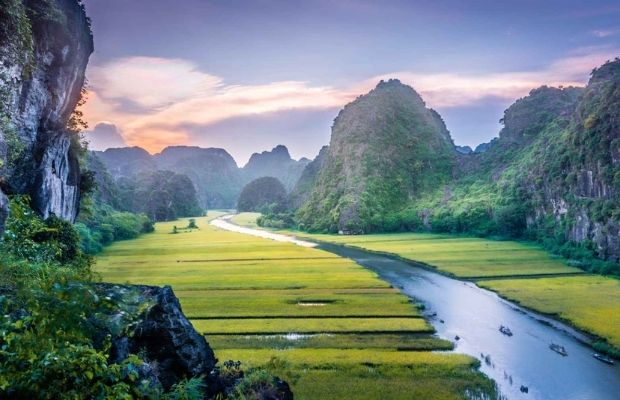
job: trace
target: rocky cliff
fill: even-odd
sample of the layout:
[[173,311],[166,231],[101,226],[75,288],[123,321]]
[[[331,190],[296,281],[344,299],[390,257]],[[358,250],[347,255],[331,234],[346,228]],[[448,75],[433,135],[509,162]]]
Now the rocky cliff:
[[164,287],[103,284],[97,284],[94,289],[98,296],[114,303],[113,312],[101,313],[91,321],[101,329],[97,332],[102,338],[109,334],[112,338],[111,361],[120,363],[131,354],[139,354],[145,363],[140,370],[141,377],[167,389],[181,380],[197,376],[210,376],[212,381],[216,379],[215,367],[217,360],[212,350],[204,337],[196,332],[183,313],[179,302],[169,286]]
[[[2,0],[0,17],[3,33],[0,37],[0,155],[2,159],[2,192],[31,194],[34,208],[45,217],[52,214],[72,222],[77,215],[80,193],[80,171],[78,162],[79,140],[68,128],[72,113],[79,100],[84,81],[84,73],[89,57],[93,50],[93,43],[88,20],[81,4],[75,0]],[[6,202],[2,193],[0,201],[0,206]],[[1,215],[7,214],[4,207]]]
[[[335,121],[329,150],[307,168],[294,193],[292,204],[298,206],[297,217],[302,229],[354,232],[424,229],[436,231],[537,239],[553,250],[580,263],[588,270],[619,273],[620,243],[620,60],[616,59],[594,70],[586,88],[554,88],[545,86],[532,90],[528,96],[518,100],[505,111],[499,137],[472,150],[454,147],[440,117],[433,111],[426,109],[418,95],[411,89],[395,81],[381,83],[376,89],[345,107]],[[589,254],[611,262],[604,264],[591,260]]]
[[332,128],[332,135],[326,157],[308,201],[303,205],[298,214],[301,224],[310,229],[359,233],[375,230],[388,219],[391,212],[401,208],[430,187],[435,187],[450,178],[456,154],[452,140],[440,116],[433,109],[428,109],[420,96],[410,87],[397,80],[380,81],[374,90],[350,103],[339,113]]
[[233,158],[226,150],[217,148],[202,148],[194,146],[170,146],[163,149],[161,153],[152,155],[140,147],[115,148],[94,152],[103,162],[110,174],[116,179],[127,177],[154,170],[168,170],[188,176],[192,180],[201,201],[201,205],[206,209],[221,208],[234,208],[243,186],[256,178],[270,176],[279,179],[285,186],[288,191],[292,189],[299,178],[305,166],[310,162],[306,159],[293,160],[285,146],[279,145],[272,150],[253,154],[247,165],[240,169]]
[[551,152],[544,163],[536,166],[528,176],[538,172],[540,176],[530,187],[534,212],[528,216],[528,225],[536,225],[553,218],[557,229],[571,241],[585,244],[593,249],[599,257],[607,260],[620,261],[620,58],[593,71],[590,81],[569,117],[568,127],[561,134],[565,134],[565,140],[547,147]]
[[264,177],[273,177],[278,179],[285,187],[288,192],[292,190],[300,177],[305,167],[310,161],[304,158],[299,161],[292,159],[287,148],[282,145],[278,145],[270,151],[264,151],[261,153],[253,153],[248,162],[243,168],[242,173],[245,181],[249,182],[257,178]]

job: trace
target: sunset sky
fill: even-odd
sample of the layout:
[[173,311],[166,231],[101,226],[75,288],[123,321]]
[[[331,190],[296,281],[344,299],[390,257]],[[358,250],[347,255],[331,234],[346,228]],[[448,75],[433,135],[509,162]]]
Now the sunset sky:
[[242,166],[253,152],[269,149],[280,143],[288,147],[293,157],[314,157],[322,145],[329,143],[330,127],[339,110],[349,101],[373,88],[380,79],[395,77],[415,88],[430,106],[440,112],[457,144],[474,146],[498,135],[503,109],[539,85],[584,85],[592,68],[620,55],[620,2],[609,1],[470,1],[448,0],[423,1],[309,0],[304,1],[166,0],[85,0],[94,31],[95,50],[88,68],[89,98],[84,110],[92,132],[86,132],[93,149],[137,144],[154,153],[169,145],[182,144],[226,148]]

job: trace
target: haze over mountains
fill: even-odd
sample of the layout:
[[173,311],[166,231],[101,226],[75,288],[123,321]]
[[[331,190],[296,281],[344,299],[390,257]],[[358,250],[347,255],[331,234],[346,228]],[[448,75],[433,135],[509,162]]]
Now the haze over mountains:
[[160,153],[152,155],[140,147],[125,147],[93,152],[103,163],[112,176],[116,179],[133,176],[155,170],[168,170],[185,175],[191,179],[195,186],[202,206],[207,209],[220,208],[234,208],[243,187],[254,178],[269,176],[279,179],[289,192],[293,188],[304,168],[310,161],[304,158],[298,161],[292,159],[286,147],[280,145],[271,150],[253,154],[248,162],[243,168],[239,168],[232,156],[224,149],[189,146],[169,146]]
[[545,86],[532,90],[528,96],[518,100],[504,112],[500,137],[474,151],[455,146],[439,115],[426,107],[419,95],[411,88],[395,80],[380,83],[374,90],[346,106],[335,121],[329,148],[322,157],[320,168],[305,175],[301,197],[307,199],[296,213],[300,227],[312,230],[351,233],[404,230],[425,230],[536,239],[566,256],[579,258],[579,252],[593,252],[600,258],[617,261],[620,257],[620,58],[594,70],[586,88],[553,88]]
[[616,59],[595,70],[587,88],[562,88],[540,87],[505,110],[500,137],[473,149],[455,145],[440,115],[426,104],[415,90],[396,79],[381,82],[370,92],[345,106],[334,121],[330,145],[324,147],[313,161],[292,159],[285,145],[254,154],[243,168],[239,168],[232,157],[224,149],[172,146],[153,156],[141,148],[120,148],[96,153],[116,179],[156,169],[173,171],[189,177],[194,184],[202,206],[206,208],[234,208],[243,187],[255,178],[276,177],[289,192],[287,221],[293,221],[298,228],[316,231],[352,233],[407,230],[429,230],[439,232],[458,232],[486,236],[493,235],[551,241],[550,247],[561,248],[575,244],[585,245],[601,259],[620,260],[620,178],[617,172],[620,161],[620,129],[617,114],[620,61]]

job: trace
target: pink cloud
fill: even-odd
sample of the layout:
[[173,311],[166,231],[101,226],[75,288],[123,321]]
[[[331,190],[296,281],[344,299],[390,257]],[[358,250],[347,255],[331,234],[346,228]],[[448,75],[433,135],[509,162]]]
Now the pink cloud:
[[345,88],[312,85],[301,81],[284,81],[255,85],[226,85],[223,79],[200,70],[193,64],[185,60],[142,57],[123,58],[106,65],[96,66],[89,71],[91,89],[84,109],[87,120],[93,127],[100,121],[110,120],[117,126],[129,144],[143,146],[152,151],[157,151],[168,145],[188,143],[189,137],[184,127],[195,125],[207,126],[229,119],[292,110],[317,109],[338,109],[359,95],[373,88],[380,79],[398,78],[418,91],[430,107],[456,107],[474,103],[490,97],[513,100],[525,95],[532,89],[544,84],[554,86],[584,85],[590,71],[595,67],[614,57],[618,53],[614,49],[592,48],[579,50],[539,70],[495,73],[481,75],[452,73],[420,73],[413,71],[400,71],[373,77]]

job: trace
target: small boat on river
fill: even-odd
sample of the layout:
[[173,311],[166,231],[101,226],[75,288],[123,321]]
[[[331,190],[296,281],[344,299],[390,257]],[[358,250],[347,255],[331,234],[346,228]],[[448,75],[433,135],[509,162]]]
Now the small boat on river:
[[513,336],[513,334],[511,330],[508,327],[501,325],[499,329],[500,332],[505,335],[511,337],[509,336]]
[[614,361],[611,358],[601,354],[596,353],[592,353],[593,357],[597,359],[602,362],[606,363],[610,365],[614,365]]
[[568,354],[564,346],[559,345],[555,343],[552,343],[549,347],[551,350],[563,356],[567,356]]

